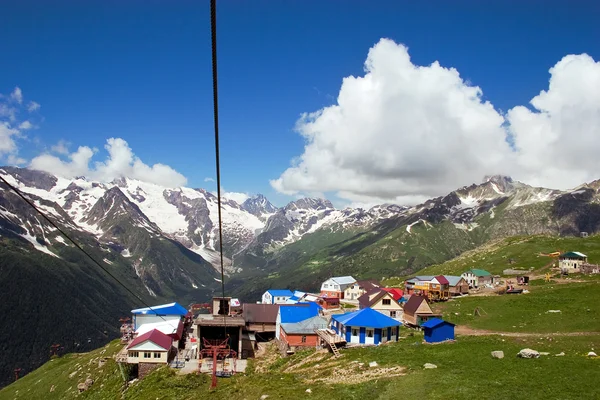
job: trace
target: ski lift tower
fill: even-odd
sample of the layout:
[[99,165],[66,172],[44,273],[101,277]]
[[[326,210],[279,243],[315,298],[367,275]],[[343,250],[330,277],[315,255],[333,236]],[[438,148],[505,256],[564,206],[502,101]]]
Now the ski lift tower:
[[[229,338],[222,340],[209,340],[203,337],[203,345],[200,351],[200,357],[201,361],[204,359],[208,359],[212,358],[212,376],[211,389],[217,388],[217,376],[228,377],[236,373],[236,365],[237,353],[228,346]],[[225,359],[229,357],[233,360],[233,367],[232,371],[226,371],[225,366]],[[217,373],[217,364],[218,360],[223,360],[223,365],[222,370]]]

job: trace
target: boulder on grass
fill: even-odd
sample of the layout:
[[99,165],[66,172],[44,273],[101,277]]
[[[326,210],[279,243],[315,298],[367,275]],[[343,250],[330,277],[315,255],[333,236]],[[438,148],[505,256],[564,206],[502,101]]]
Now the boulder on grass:
[[539,352],[531,349],[525,348],[527,349],[523,349],[518,353],[518,357],[523,358],[539,358],[540,355]]
[[498,359],[502,359],[504,358],[504,354],[503,351],[492,351],[491,353],[492,357]]

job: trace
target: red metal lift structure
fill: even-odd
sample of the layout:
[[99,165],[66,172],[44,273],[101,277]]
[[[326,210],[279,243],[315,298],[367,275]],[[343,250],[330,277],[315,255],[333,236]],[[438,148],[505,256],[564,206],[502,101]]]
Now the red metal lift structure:
[[[228,377],[236,373],[236,365],[237,353],[231,349],[228,343],[230,338],[223,340],[209,340],[203,337],[203,343],[202,348],[199,353],[200,363],[200,367],[203,359],[212,359],[212,376],[211,389],[217,387],[217,376]],[[229,357],[233,358],[233,371],[225,371],[225,359]],[[217,364],[218,360],[223,360],[223,366],[222,371],[217,372]]]

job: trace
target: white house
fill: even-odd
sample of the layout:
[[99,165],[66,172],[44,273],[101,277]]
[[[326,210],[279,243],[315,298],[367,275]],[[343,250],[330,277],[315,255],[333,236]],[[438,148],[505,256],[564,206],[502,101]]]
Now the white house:
[[127,362],[131,364],[138,364],[142,363],[155,364],[167,364],[170,360],[172,353],[172,339],[163,333],[155,329],[137,337],[127,346]]
[[335,297],[339,298],[344,299],[344,293],[348,287],[357,282],[352,276],[343,276],[341,277],[334,277],[330,278],[322,283],[320,296],[325,297]]
[[465,272],[460,276],[468,283],[469,287],[472,287],[477,288],[477,287],[486,285],[487,284],[493,284],[493,276],[487,271],[480,269],[471,269],[471,270]]
[[284,290],[278,290],[270,289],[265,292],[262,296],[262,304],[284,304],[294,295],[291,291],[286,289]]
[[581,266],[587,262],[587,257],[585,254],[578,252],[567,252],[559,256],[559,267],[562,272],[581,272]]

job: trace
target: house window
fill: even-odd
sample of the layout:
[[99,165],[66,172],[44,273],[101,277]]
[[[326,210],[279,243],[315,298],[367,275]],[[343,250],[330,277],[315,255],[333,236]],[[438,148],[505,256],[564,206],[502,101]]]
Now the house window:
[[151,358],[151,353],[149,352],[144,352],[143,357],[144,358]]
[[328,288],[329,286],[329,285],[325,283],[324,285],[323,283],[323,287],[325,288]]
[[153,355],[154,358],[161,358],[161,353],[159,352],[154,352]]
[[389,305],[391,304],[391,300],[389,299],[383,299],[382,302],[383,305]]
[[137,358],[139,357],[139,352],[135,351],[131,352],[130,353],[130,357]]
[[366,331],[366,335],[369,339],[370,338],[374,337],[374,330],[372,329],[367,329]]
[[397,312],[395,311],[390,311],[390,317],[392,318],[396,318],[396,316]]
[[307,338],[306,336],[302,336],[301,338],[301,342],[304,343],[306,343],[307,339]]
[[356,328],[352,328],[352,336],[359,336],[359,329]]

